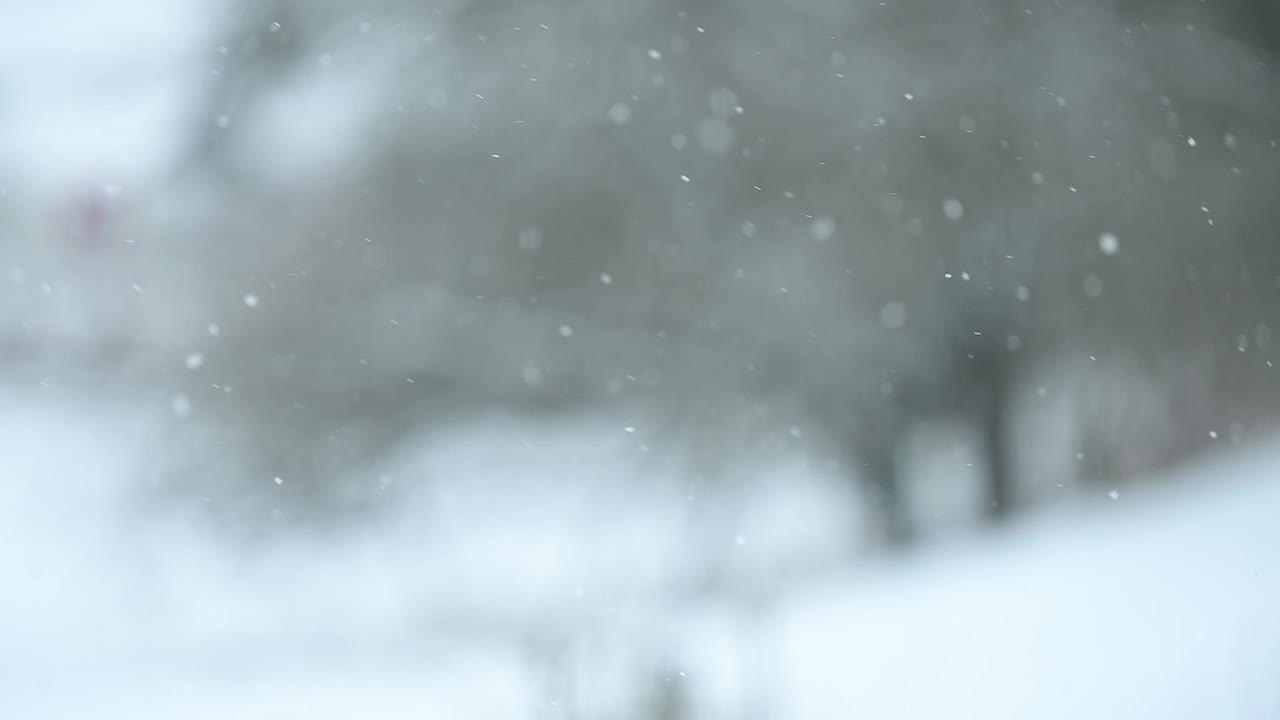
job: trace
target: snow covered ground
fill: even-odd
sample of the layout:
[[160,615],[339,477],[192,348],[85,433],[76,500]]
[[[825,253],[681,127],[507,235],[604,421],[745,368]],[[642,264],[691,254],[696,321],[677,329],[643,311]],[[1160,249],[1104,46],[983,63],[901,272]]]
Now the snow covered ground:
[[1123,496],[1108,517],[1088,525],[1069,515],[1026,525],[1004,538],[929,557],[867,577],[835,580],[796,591],[778,618],[780,716],[814,718],[881,717],[1018,718],[1280,718],[1280,532],[1274,518],[1280,505],[1279,458],[1274,449],[1207,462],[1172,480],[1184,485],[1128,504]]
[[547,717],[846,718],[1280,718],[1280,452],[1265,448],[1207,460],[1154,489],[1030,519],[1000,534],[959,541],[913,556],[838,563],[857,554],[848,501],[801,460],[762,469],[743,493],[689,497],[667,469],[645,460],[632,435],[594,417],[566,427],[501,419],[421,443],[387,467],[398,478],[416,472],[436,480],[381,521],[316,538],[293,533],[266,545],[235,545],[177,513],[138,503],[168,408],[152,413],[108,397],[56,394],[49,388],[4,391],[0,427],[4,482],[0,486],[0,716],[8,718],[543,718]]

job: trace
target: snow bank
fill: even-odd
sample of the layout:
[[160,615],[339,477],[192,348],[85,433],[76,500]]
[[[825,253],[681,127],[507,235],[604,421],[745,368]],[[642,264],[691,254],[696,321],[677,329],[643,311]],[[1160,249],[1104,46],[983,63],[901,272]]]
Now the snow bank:
[[1272,450],[1206,461],[1172,479],[1173,488],[1126,508],[1130,498],[1120,497],[1113,512],[1091,526],[1069,516],[1017,528],[1005,537],[864,576],[798,590],[777,613],[779,708],[786,717],[977,718],[1280,718],[1280,529],[1274,518],[1280,505],[1279,456]]
[[653,717],[733,718],[761,712],[787,718],[1280,717],[1280,534],[1272,517],[1280,502],[1280,452],[1262,450],[1206,461],[1146,494],[1129,491],[1085,519],[1079,509],[1030,520],[1001,534],[831,572],[796,558],[833,558],[849,548],[837,495],[810,466],[781,463],[745,485],[759,490],[693,499],[660,463],[647,462],[636,438],[598,417],[562,427],[505,419],[418,441],[388,463],[402,480],[417,472],[436,482],[375,526],[249,547],[232,545],[180,515],[140,509],[135,501],[158,454],[156,428],[173,417],[137,411],[125,402],[58,395],[6,392],[0,422],[5,481],[0,487],[0,560],[6,583],[0,598],[0,715],[25,718],[351,718]]

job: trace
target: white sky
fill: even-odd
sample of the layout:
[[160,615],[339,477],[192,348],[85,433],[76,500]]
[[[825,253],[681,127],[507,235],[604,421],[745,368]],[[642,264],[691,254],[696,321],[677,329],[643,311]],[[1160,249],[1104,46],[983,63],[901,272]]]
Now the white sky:
[[64,186],[103,182],[132,183],[163,167],[177,148],[190,103],[205,82],[222,0],[129,0],[109,3],[90,0],[7,1],[0,4],[0,163],[7,169],[0,181],[10,191],[28,195],[60,190]]

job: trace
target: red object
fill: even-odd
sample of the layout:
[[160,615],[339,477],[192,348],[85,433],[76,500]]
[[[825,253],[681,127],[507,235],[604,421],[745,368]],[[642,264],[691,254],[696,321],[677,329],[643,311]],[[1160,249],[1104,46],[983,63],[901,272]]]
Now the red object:
[[82,193],[73,200],[66,219],[68,239],[73,246],[82,251],[89,252],[99,251],[108,244],[117,212],[114,201],[104,189],[95,189]]

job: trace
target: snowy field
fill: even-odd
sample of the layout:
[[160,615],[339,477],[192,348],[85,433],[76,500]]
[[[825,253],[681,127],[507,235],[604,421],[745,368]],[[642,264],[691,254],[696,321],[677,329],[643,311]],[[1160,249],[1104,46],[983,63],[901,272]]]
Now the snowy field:
[[156,424],[174,420],[108,400],[6,391],[0,425],[5,481],[0,487],[0,563],[6,575],[0,599],[0,715],[7,718],[542,718],[546,717],[837,718],[1280,718],[1280,453],[1265,448],[1209,460],[1144,493],[1133,489],[1101,508],[1074,508],[1031,519],[997,536],[957,541],[935,551],[826,570],[852,541],[838,531],[831,486],[797,465],[765,470],[759,488],[732,501],[682,497],[606,423],[556,427],[499,420],[420,445],[393,463],[443,479],[376,524],[309,540],[295,533],[267,545],[235,546],[175,512],[139,509],[139,479],[156,459]]

